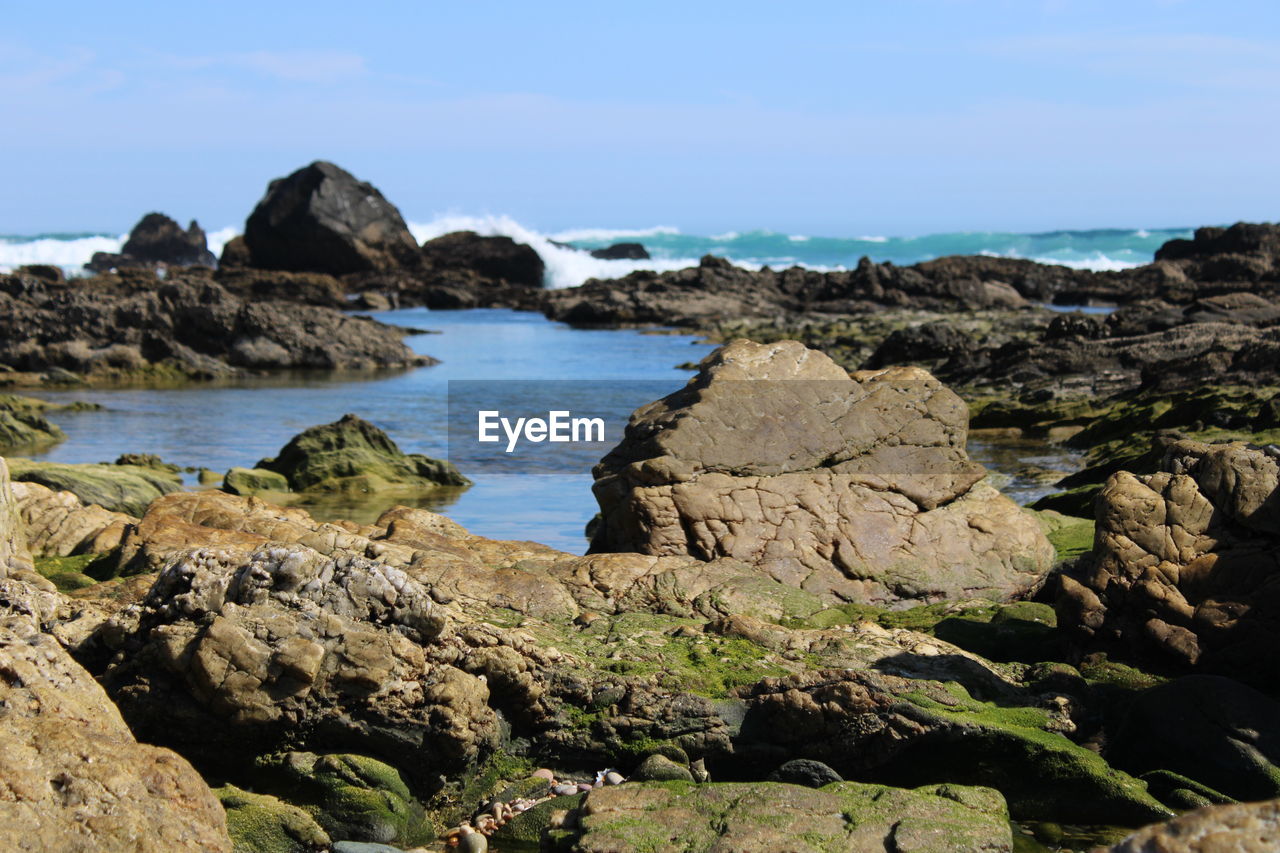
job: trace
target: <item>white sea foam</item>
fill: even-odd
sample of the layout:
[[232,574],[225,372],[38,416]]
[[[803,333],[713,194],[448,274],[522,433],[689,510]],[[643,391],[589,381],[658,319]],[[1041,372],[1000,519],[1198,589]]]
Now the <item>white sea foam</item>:
[[1151,236],[1150,232],[1145,229],[1140,229],[1135,232],[1135,236],[1139,238],[1148,238]]
[[727,242],[735,240],[741,236],[739,232],[730,230],[722,234],[709,236],[709,239],[718,242]]
[[1041,263],[1060,265],[1075,269],[1080,269],[1096,271],[1117,271],[1135,268],[1143,265],[1142,263],[1111,258],[1097,252],[1093,257],[1081,259],[1059,259],[1048,257],[1040,257],[1031,259]]
[[225,244],[235,237],[240,235],[241,229],[234,226],[228,226],[212,232],[207,232],[207,241],[209,250],[217,257],[221,257]]
[[26,264],[47,264],[62,267],[70,271],[77,270],[92,257],[94,252],[119,252],[127,234],[116,237],[99,235],[70,239],[45,238],[27,239],[0,238],[0,271],[8,271]]
[[[415,239],[421,242],[455,231],[469,230],[484,236],[507,236],[518,242],[531,246],[543,260],[546,267],[546,286],[553,289],[577,286],[591,278],[617,278],[637,270],[669,271],[697,265],[697,260],[685,258],[639,260],[605,260],[592,257],[588,252],[559,246],[552,242],[552,238],[530,229],[508,216],[472,216],[449,214],[425,223],[409,222],[408,226]],[[562,232],[554,236],[558,241],[567,232]]]
[[858,241],[874,243],[888,243],[890,238],[886,236],[870,235],[866,235],[864,236],[860,236],[856,238]]
[[807,235],[789,235],[788,239],[793,242],[807,242],[812,238]]

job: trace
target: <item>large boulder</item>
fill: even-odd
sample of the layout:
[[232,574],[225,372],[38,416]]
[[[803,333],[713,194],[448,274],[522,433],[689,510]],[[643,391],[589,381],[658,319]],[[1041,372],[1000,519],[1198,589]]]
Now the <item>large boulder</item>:
[[95,272],[107,272],[115,268],[131,266],[157,267],[216,266],[216,257],[208,250],[206,234],[194,219],[185,230],[174,220],[164,214],[152,212],[145,215],[134,227],[119,254],[97,252],[84,267]]
[[1272,652],[1280,640],[1280,508],[1276,494],[1280,479],[1280,465],[1271,446],[1262,448],[1238,442],[1209,445],[1189,439],[1169,442],[1156,474],[1138,476],[1122,470],[1109,478],[1098,498],[1096,538],[1091,564],[1079,578],[1064,577],[1058,605],[1059,621],[1085,648],[1112,647],[1167,667],[1194,668],[1244,678],[1272,690],[1280,681],[1280,660]]
[[272,181],[266,193],[246,221],[244,240],[254,267],[327,273],[335,275],[416,267],[420,263],[418,247],[398,210],[372,185],[360,181],[331,162],[317,161],[283,178]]
[[463,283],[484,286],[511,286],[533,288],[542,288],[545,269],[544,261],[533,248],[505,236],[482,236],[470,231],[449,233],[425,242],[422,247],[422,254],[432,277],[448,281],[456,279]]
[[[430,458],[420,454],[406,454],[379,428],[353,414],[347,414],[337,422],[310,428],[291,439],[274,458],[261,460],[255,468],[282,475],[293,490],[299,492],[373,492],[400,489],[430,489],[443,486],[462,487],[471,484],[449,461]],[[247,482],[242,476],[235,483]]]
[[6,711],[0,732],[0,772],[5,794],[0,799],[0,846],[7,850],[51,850],[85,853],[107,850],[128,850],[143,853],[185,850],[231,853],[224,811],[210,789],[186,760],[167,749],[138,743],[101,687],[50,635],[41,632],[32,616],[13,613],[6,594],[8,608],[0,618],[0,706]]
[[1011,598],[1034,587],[1053,562],[1054,551],[1035,519],[983,481],[986,471],[965,453],[968,411],[962,400],[923,370],[905,367],[850,375],[824,355],[791,340],[764,346],[740,339],[709,355],[686,387],[633,413],[622,442],[593,469],[602,518],[590,550],[694,556],[705,561],[727,556],[754,565],[776,579],[829,598],[877,603],[967,597]]

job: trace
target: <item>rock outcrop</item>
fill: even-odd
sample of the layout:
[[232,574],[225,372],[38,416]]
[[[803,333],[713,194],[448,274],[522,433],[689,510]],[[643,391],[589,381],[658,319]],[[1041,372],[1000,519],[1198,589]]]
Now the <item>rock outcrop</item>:
[[88,853],[105,850],[132,850],[144,853],[185,850],[231,853],[224,811],[210,789],[187,761],[167,749],[138,743],[99,684],[65,652],[54,636],[40,632],[35,618],[13,611],[8,594],[0,612],[0,705],[5,712],[0,738],[0,774],[5,794],[0,799],[0,846],[7,850],[52,850]]
[[12,484],[13,497],[31,550],[35,556],[63,557],[72,555],[101,553],[117,547],[129,526],[137,523],[138,519],[128,514],[112,511],[96,504],[86,504],[71,491],[56,491],[36,482],[19,481]]
[[16,458],[10,461],[11,477],[17,482],[38,484],[50,490],[70,493],[84,505],[95,505],[110,512],[139,516],[143,515],[152,501],[160,497],[183,489],[181,475],[150,466],[130,464],[73,464],[38,461]]
[[425,242],[421,249],[428,277],[447,283],[460,283],[472,286],[491,287],[510,286],[532,288],[542,288],[546,265],[534,249],[505,236],[482,236],[470,230],[446,234]]
[[[443,486],[464,487],[471,484],[450,462],[431,458],[420,454],[405,454],[384,431],[353,414],[348,414],[334,423],[313,427],[292,438],[274,458],[261,460],[256,466],[258,470],[277,473],[285,478],[289,487],[298,492],[367,492],[432,489]],[[248,480],[241,474],[235,481],[243,485]]]
[[335,275],[416,267],[419,263],[419,249],[398,210],[372,185],[362,182],[332,163],[317,161],[283,178],[272,181],[266,193],[246,221],[244,240],[252,266],[259,268],[327,273]]
[[32,562],[25,531],[15,498],[11,490],[10,477],[7,462],[0,457],[0,580],[15,572],[32,570]]
[[62,441],[66,436],[62,429],[44,417],[44,411],[58,407],[41,400],[0,393],[0,451],[7,451],[17,448],[23,449],[44,448]]
[[1122,471],[1110,476],[1098,499],[1096,538],[1091,567],[1079,578],[1065,577],[1058,605],[1060,622],[1085,648],[1114,647],[1167,667],[1189,667],[1236,676],[1272,688],[1280,681],[1280,661],[1270,651],[1280,639],[1280,593],[1277,546],[1280,541],[1279,462],[1271,449],[1236,442],[1212,445],[1185,440],[1168,443],[1158,473],[1140,476]]
[[212,267],[216,265],[216,257],[208,250],[206,234],[194,219],[185,230],[175,221],[166,215],[152,212],[145,215],[134,227],[119,254],[97,252],[85,266],[90,271],[102,273],[118,268],[136,266],[155,268],[202,266]]
[[281,302],[260,302],[237,297],[215,282],[208,270],[194,269],[170,273],[163,282],[148,271],[130,270],[126,274],[54,284],[40,283],[15,298],[0,285],[0,326],[9,332],[0,342],[0,363],[20,372],[45,373],[60,371],[74,381],[73,373],[95,379],[155,377],[161,379],[229,377],[257,371],[289,369],[316,370],[400,368],[435,362],[412,352],[403,342],[404,331],[328,308]]
[[683,389],[634,413],[622,442],[595,468],[595,491],[603,515],[591,551],[631,551],[659,555],[690,555],[706,561],[725,556],[752,564],[776,579],[827,598],[880,603],[978,595],[1005,599],[1034,588],[1052,562],[1053,550],[1034,519],[982,481],[986,471],[964,452],[968,412],[960,399],[922,369],[904,368],[850,375],[824,355],[791,341],[766,346],[738,340],[705,358],[696,377]]

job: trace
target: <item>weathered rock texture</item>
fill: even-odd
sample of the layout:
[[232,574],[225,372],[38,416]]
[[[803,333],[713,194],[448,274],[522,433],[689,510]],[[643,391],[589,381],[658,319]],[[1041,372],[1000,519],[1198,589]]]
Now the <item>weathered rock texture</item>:
[[29,546],[35,556],[65,556],[103,552],[118,546],[127,528],[139,520],[124,513],[110,511],[97,504],[86,504],[70,491],[56,491],[38,483],[18,481],[12,484],[12,492],[20,518],[24,526]]
[[1004,599],[1034,587],[1053,560],[1053,550],[1034,519],[982,481],[986,471],[964,452],[968,412],[962,400],[923,370],[908,367],[850,375],[824,355],[791,341],[765,346],[737,340],[704,359],[699,374],[685,388],[634,413],[622,442],[596,468],[594,489],[603,514],[591,551],[632,551],[660,555],[692,555],[704,561],[726,556],[753,564],[779,580],[823,596],[874,603],[979,595]]
[[35,618],[14,614],[11,608],[0,614],[0,708],[4,708],[4,725],[0,730],[0,844],[6,850],[98,853],[105,850],[156,851],[231,851],[223,811],[213,793],[187,761],[169,750],[138,743],[99,684],[67,654],[53,637],[39,631]]
[[1280,799],[1260,802],[1209,806],[1195,810],[1166,822],[1146,827],[1110,848],[1111,853],[1229,853],[1268,853],[1280,848]]
[[397,209],[372,185],[362,182],[332,163],[317,161],[283,178],[272,181],[267,192],[246,221],[244,240],[253,266],[261,268],[341,274],[415,267],[419,262],[419,249]]
[[72,493],[75,498],[87,505],[96,505],[109,511],[139,516],[143,514],[152,501],[163,495],[182,490],[183,486],[180,475],[169,470],[148,465],[122,464],[68,464],[16,458],[9,463],[13,481],[37,484],[48,489]]
[[84,267],[95,272],[107,272],[115,268],[131,266],[159,267],[200,265],[213,267],[217,260],[208,248],[206,235],[194,219],[185,230],[175,221],[166,215],[152,212],[146,215],[135,225],[119,254],[97,252]]
[[1108,480],[1099,497],[1097,531],[1091,568],[1078,580],[1065,576],[1059,603],[1060,623],[1087,646],[1117,646],[1167,666],[1192,667],[1241,677],[1273,688],[1280,680],[1280,661],[1272,652],[1280,640],[1280,532],[1280,463],[1269,450],[1237,442],[1211,445],[1185,440],[1169,443],[1158,473],[1142,476],[1119,471]]

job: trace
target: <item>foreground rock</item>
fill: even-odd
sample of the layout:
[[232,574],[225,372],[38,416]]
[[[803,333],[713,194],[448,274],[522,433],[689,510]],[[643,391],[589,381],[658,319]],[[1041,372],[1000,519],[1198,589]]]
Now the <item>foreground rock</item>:
[[6,461],[0,457],[0,579],[7,577],[12,573],[20,571],[31,571],[32,561],[28,548],[26,535],[16,501],[11,491],[10,476]]
[[166,380],[244,376],[253,371],[293,369],[317,370],[399,368],[434,362],[413,353],[402,341],[404,331],[327,308],[286,303],[242,300],[215,282],[208,271],[192,270],[171,273],[163,282],[146,271],[53,284],[39,283],[16,297],[4,289],[4,277],[0,277],[0,326],[11,331],[0,343],[0,363],[16,371],[42,375],[46,381]]
[[175,221],[166,215],[152,212],[146,215],[135,225],[119,254],[96,252],[84,267],[92,272],[105,273],[117,268],[136,266],[155,268],[181,267],[197,265],[211,267],[216,266],[216,258],[208,249],[206,235],[194,219],[185,230]]
[[1224,853],[1266,853],[1280,847],[1280,800],[1268,800],[1263,802],[1217,805],[1197,809],[1167,822],[1146,827],[1110,848],[1111,853]]
[[1059,604],[1060,621],[1087,647],[1112,647],[1168,667],[1190,667],[1231,675],[1271,688],[1280,682],[1280,663],[1270,651],[1275,647],[1280,616],[1276,602],[1277,542],[1280,532],[1275,495],[1280,479],[1280,463],[1268,450],[1237,442],[1215,445],[1176,440],[1168,445],[1158,473],[1140,476],[1121,471],[1110,478],[1099,496],[1097,537],[1091,567],[1079,579],[1065,577]]
[[98,554],[118,547],[127,529],[139,520],[128,514],[111,511],[98,504],[86,504],[73,492],[53,490],[36,482],[20,481],[12,484],[13,499],[33,554],[43,557],[62,557],[84,554]]
[[696,785],[689,783],[639,784],[603,788],[590,792],[570,817],[577,828],[553,833],[558,848],[593,853],[622,850],[677,849],[698,853],[722,850],[784,850],[799,853],[849,853],[882,850],[895,853],[938,851],[1012,851],[1012,837],[1002,797],[992,789],[945,786],[907,790],[844,782],[817,789],[774,783]]
[[231,851],[223,809],[203,780],[185,760],[169,750],[138,743],[102,689],[82,667],[72,660],[52,636],[40,632],[35,619],[8,610],[0,615],[0,704],[5,710],[5,724],[0,734],[0,774],[6,795],[0,798],[0,845],[9,850],[52,850],[91,853],[104,850],[169,851]]
[[360,181],[332,163],[318,161],[273,182],[246,222],[244,240],[251,266],[267,269],[343,274],[417,267],[419,260],[418,247],[397,209],[372,185]]
[[1053,550],[1035,520],[982,481],[986,471],[965,454],[967,410],[959,398],[922,370],[906,368],[850,375],[825,356],[792,341],[762,346],[738,340],[707,357],[687,387],[634,413],[622,443],[595,468],[595,491],[603,515],[591,551],[632,551],[660,555],[690,555],[705,560],[728,556],[755,565],[774,578],[824,597],[876,603],[978,595],[1006,599],[1035,587],[1053,561]]
[[[334,423],[313,427],[296,436],[273,458],[259,461],[256,471],[275,473],[283,477],[288,487],[297,492],[375,492],[393,490],[413,490],[469,486],[471,481],[461,475],[452,463],[418,454],[405,454],[382,430],[353,414],[348,414]],[[258,484],[268,487],[274,484],[269,477],[246,472],[227,479],[245,488]]]

